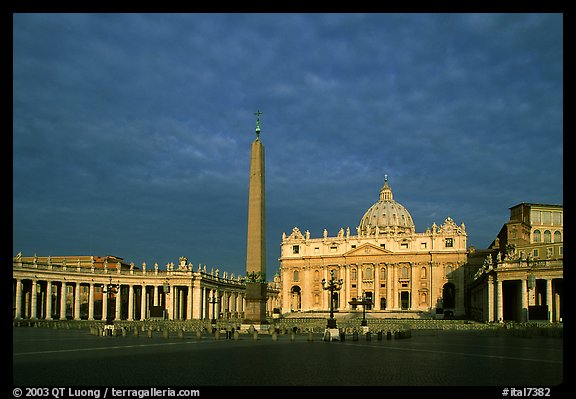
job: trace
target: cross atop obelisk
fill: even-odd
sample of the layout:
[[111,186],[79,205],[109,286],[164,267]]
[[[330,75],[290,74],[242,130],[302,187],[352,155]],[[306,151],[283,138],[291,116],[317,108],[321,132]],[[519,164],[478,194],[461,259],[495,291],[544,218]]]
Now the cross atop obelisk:
[[258,110],[258,111],[253,114],[257,116],[256,127],[255,131],[257,136],[257,139],[259,139],[260,130],[260,115],[263,113]]
[[265,213],[265,178],[264,147],[259,137],[260,129],[260,115],[263,113],[258,110],[255,114],[257,118],[256,127],[256,139],[252,142],[251,149],[248,209],[247,244],[246,267],[246,292],[245,297],[246,301],[244,323],[258,326],[266,323],[266,308],[267,292],[266,269],[266,236]]

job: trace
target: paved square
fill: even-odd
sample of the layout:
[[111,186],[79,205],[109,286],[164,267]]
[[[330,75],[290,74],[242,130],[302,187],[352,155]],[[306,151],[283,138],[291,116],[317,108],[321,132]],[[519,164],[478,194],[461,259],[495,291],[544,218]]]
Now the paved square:
[[20,327],[13,329],[13,382],[15,386],[183,386],[187,387],[228,386],[359,386],[367,387],[430,386],[553,387],[563,382],[563,340],[558,338],[497,336],[484,335],[477,332],[454,332],[448,331],[425,335],[416,334],[407,339],[377,340],[375,335],[369,342],[363,336],[356,342],[348,335],[345,341],[324,342],[318,334],[310,343],[307,334],[299,334],[293,342],[288,335],[279,335],[276,342],[268,335],[260,335],[256,341],[246,334],[241,334],[239,340],[215,339],[206,333],[201,340],[190,332],[180,338],[175,335],[165,338],[158,332],[151,338],[140,336],[99,337],[91,335],[85,330]]

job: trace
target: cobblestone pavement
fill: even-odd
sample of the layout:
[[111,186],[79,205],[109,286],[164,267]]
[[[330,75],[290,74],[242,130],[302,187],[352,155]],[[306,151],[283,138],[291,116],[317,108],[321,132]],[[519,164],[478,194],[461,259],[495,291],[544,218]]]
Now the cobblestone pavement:
[[200,339],[190,332],[181,337],[173,335],[166,339],[159,331],[151,338],[143,335],[135,336],[100,337],[91,335],[85,330],[74,330],[21,327],[13,329],[13,386],[184,386],[188,387],[245,386],[311,386],[332,387],[336,386],[381,387],[553,387],[563,383],[563,340],[559,338],[494,336],[485,336],[469,332],[441,332],[431,335],[418,335],[405,339],[378,340],[375,335],[368,341],[363,335],[355,342],[350,335],[343,341],[325,342],[320,335],[314,335],[311,342],[308,334],[298,334],[293,341],[289,335],[279,335],[276,341],[269,335],[261,335],[255,340],[249,334],[241,334],[238,340],[213,337],[207,333]]

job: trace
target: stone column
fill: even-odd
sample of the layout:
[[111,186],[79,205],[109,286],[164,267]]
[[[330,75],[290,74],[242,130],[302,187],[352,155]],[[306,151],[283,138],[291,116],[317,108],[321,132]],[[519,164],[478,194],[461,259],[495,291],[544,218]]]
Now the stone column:
[[30,319],[36,319],[37,317],[37,282],[36,280],[32,280],[31,289],[31,304]]
[[74,297],[74,320],[80,320],[80,282],[76,282],[75,284]]
[[391,289],[392,289],[393,304],[393,309],[398,309],[399,302],[397,286],[398,285],[397,268],[397,264],[393,264],[393,278],[392,285]]
[[183,318],[184,320],[184,308],[185,310],[184,301],[184,288],[182,287],[178,287],[178,319],[182,320]]
[[131,321],[133,320],[134,310],[134,285],[130,284],[128,288],[128,313],[127,320]]
[[361,299],[363,295],[363,269],[362,264],[358,264],[357,267],[357,300]]
[[487,305],[486,303],[487,315],[486,313],[487,321],[491,322],[495,321],[495,307],[494,296],[495,290],[494,277],[491,275],[488,276],[487,293]]
[[154,285],[153,296],[153,306],[158,306],[159,290],[159,289],[158,285]]
[[109,294],[108,292],[108,288],[104,289],[106,286],[106,284],[102,284],[102,320],[107,320],[108,314],[108,298]]
[[520,292],[521,298],[520,297],[521,307],[521,322],[525,322],[528,321],[528,301],[527,282],[527,278],[523,278],[521,281],[521,288]]
[[89,297],[88,301],[89,305],[88,312],[88,320],[94,320],[94,284],[92,281],[89,285]]
[[115,299],[115,320],[121,320],[121,286],[119,283]]
[[193,282],[191,282],[188,286],[187,304],[186,317],[187,320],[191,320],[193,317],[193,310],[194,300],[193,295],[194,291],[193,286]]
[[497,297],[496,300],[496,310],[497,308],[496,316],[496,320],[499,322],[503,321],[503,291],[502,282],[501,278],[497,277],[496,289],[496,293]]
[[45,315],[46,320],[51,320],[52,318],[52,283],[51,281],[47,281],[46,298],[46,317]]
[[553,316],[552,285],[552,279],[546,279],[546,304],[548,308],[548,321],[553,321]]
[[62,281],[61,285],[60,300],[60,319],[62,320],[66,320],[66,309],[67,285],[65,281]]
[[373,267],[373,280],[374,288],[373,309],[376,310],[380,310],[380,265],[374,262]]
[[16,283],[15,302],[15,319],[18,320],[22,318],[22,282],[20,279],[16,279]]
[[392,290],[392,285],[391,280],[392,274],[389,267],[389,264],[385,264],[386,276],[386,309],[392,309],[394,305]]
[[140,320],[144,320],[146,319],[147,307],[147,289],[145,284],[143,283],[141,287],[141,305],[140,316]]

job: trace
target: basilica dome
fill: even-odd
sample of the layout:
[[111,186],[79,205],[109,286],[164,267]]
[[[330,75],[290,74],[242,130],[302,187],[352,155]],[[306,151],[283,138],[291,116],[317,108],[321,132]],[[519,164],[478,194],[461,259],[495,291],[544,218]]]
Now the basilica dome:
[[392,190],[388,184],[386,175],[384,184],[380,191],[379,201],[372,205],[366,212],[362,218],[359,225],[359,232],[363,235],[374,235],[378,231],[379,234],[397,233],[404,234],[414,234],[415,228],[411,215],[405,207],[399,203],[393,200]]

